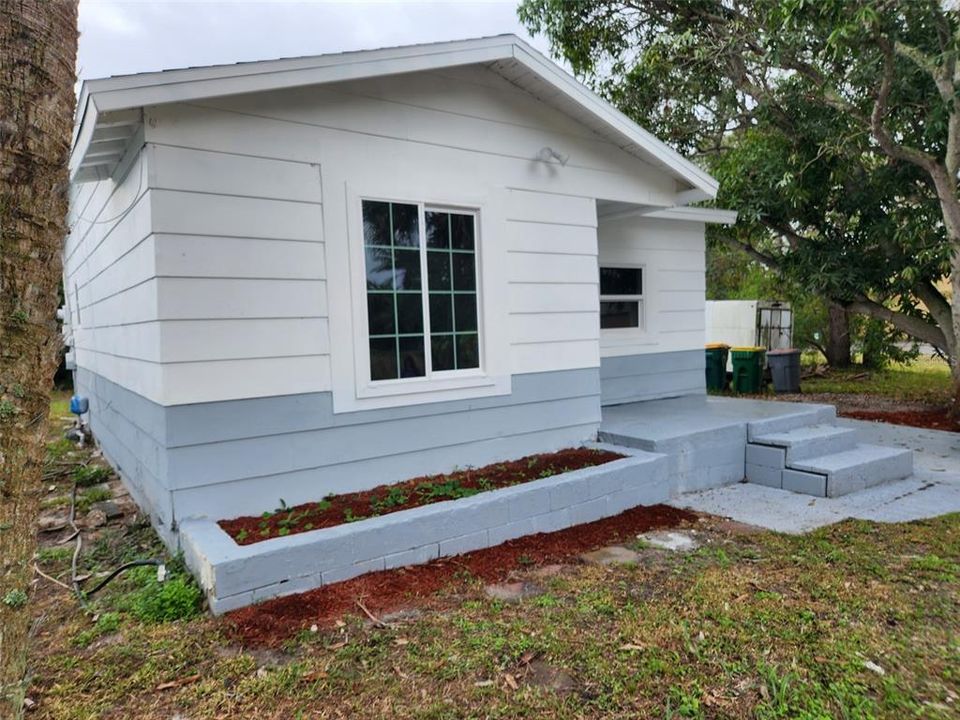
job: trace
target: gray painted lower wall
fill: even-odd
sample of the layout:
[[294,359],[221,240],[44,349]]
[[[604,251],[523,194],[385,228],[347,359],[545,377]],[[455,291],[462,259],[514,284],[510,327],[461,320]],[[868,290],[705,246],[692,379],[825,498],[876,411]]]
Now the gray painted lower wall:
[[91,398],[91,424],[107,458],[119,469],[133,493],[158,522],[167,526],[190,517],[224,518],[271,509],[284,502],[290,505],[320,498],[328,494],[361,490],[426,474],[557,449],[595,439],[600,421],[600,380],[597,368],[513,376],[511,395],[334,415],[330,392],[162,407],[85,370],[77,371],[77,389]]
[[610,357],[601,358],[600,376],[602,405],[610,405],[645,400],[674,397],[697,394],[705,394],[705,352],[701,349]]
[[174,519],[173,500],[168,486],[167,453],[165,442],[165,420],[163,407],[89,371],[79,368],[74,373],[75,393],[88,397],[90,404],[89,423],[104,456],[116,470],[141,508],[150,514],[152,522],[166,543],[174,543],[173,523]]

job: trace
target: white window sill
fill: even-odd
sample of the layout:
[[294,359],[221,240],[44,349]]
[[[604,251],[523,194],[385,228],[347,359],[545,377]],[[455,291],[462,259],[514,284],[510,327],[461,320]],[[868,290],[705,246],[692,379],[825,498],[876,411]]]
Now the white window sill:
[[355,392],[350,394],[334,392],[334,412],[338,413],[467,400],[511,394],[511,376],[474,375],[443,378],[430,378],[406,379],[376,382],[358,387]]

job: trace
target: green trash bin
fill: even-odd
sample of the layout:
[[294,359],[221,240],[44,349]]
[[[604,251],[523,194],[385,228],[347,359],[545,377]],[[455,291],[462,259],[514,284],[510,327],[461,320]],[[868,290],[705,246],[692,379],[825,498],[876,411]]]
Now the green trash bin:
[[709,390],[724,390],[727,384],[726,377],[726,369],[729,347],[728,345],[721,343],[711,343],[705,345],[706,361],[706,385]]
[[731,351],[733,372],[732,386],[733,392],[740,393],[755,394],[761,392],[765,354],[765,347],[733,347]]

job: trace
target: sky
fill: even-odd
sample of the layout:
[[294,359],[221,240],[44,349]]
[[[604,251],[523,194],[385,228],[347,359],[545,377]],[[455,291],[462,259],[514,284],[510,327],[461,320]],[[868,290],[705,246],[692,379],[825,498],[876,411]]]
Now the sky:
[[546,54],[549,48],[544,38],[531,38],[516,18],[517,1],[485,0],[450,0],[435,2],[299,0],[80,0],[80,31],[78,72],[81,80],[115,75],[174,68],[298,56],[509,33],[515,33]]

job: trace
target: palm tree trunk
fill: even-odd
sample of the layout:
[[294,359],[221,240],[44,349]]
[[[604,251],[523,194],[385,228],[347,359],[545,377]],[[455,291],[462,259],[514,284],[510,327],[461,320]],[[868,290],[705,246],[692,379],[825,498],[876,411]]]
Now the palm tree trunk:
[[26,657],[31,614],[29,595],[51,382],[55,369],[60,340],[55,317],[61,268],[61,244],[66,233],[68,162],[74,106],[75,65],[78,33],[76,0],[0,0],[0,203],[0,717],[20,717],[26,681]]

